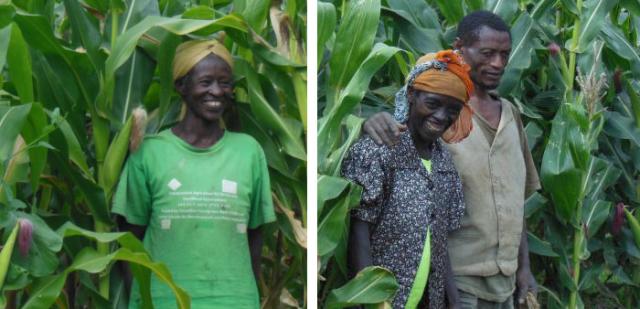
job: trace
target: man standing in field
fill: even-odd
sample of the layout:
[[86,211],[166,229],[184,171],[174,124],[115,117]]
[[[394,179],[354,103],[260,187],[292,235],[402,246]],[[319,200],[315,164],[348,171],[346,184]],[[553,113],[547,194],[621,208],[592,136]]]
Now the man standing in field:
[[[474,110],[472,131],[468,138],[457,144],[446,144],[453,157],[454,163],[461,177],[466,208],[461,227],[449,235],[449,253],[462,308],[514,308],[514,293],[517,287],[517,304],[524,304],[530,291],[535,298],[536,284],[530,270],[527,239],[524,218],[524,200],[540,187],[538,176],[527,143],[519,113],[510,103],[493,92],[498,86],[508,61],[511,50],[511,36],[509,28],[501,18],[491,12],[478,11],[465,16],[459,25],[454,47],[471,67],[470,75],[475,89],[471,97],[470,104]],[[377,142],[392,145],[406,128],[393,120],[391,115],[383,112],[372,116],[362,128]]]

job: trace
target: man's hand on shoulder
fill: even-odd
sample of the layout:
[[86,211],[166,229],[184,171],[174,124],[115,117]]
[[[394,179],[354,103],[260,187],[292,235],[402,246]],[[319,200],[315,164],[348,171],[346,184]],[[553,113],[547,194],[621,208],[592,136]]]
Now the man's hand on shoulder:
[[379,112],[367,119],[363,126],[364,132],[370,136],[378,144],[385,144],[388,146],[392,146],[398,142],[400,134],[407,129],[406,125],[397,123],[394,119],[392,115],[386,112]]

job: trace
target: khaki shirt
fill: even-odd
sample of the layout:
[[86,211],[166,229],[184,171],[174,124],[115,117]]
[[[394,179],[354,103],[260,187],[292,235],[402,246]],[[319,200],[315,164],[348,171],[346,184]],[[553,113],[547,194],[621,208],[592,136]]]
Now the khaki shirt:
[[474,115],[473,120],[474,129],[468,137],[460,143],[447,145],[462,180],[466,210],[462,220],[461,228],[449,235],[449,250],[454,276],[477,276],[486,277],[499,274],[510,276],[516,273],[518,252],[523,226],[525,193],[533,192],[540,187],[537,173],[529,152],[518,111],[507,101],[502,99],[502,111],[499,125],[492,143],[485,136],[480,126],[478,115]]

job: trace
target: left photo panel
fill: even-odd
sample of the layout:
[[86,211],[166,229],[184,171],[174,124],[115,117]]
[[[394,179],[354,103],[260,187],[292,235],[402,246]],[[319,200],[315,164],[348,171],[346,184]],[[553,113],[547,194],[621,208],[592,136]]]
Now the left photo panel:
[[307,192],[307,134],[306,1],[241,1],[90,0],[28,1],[0,1],[0,236],[0,308],[306,308]]

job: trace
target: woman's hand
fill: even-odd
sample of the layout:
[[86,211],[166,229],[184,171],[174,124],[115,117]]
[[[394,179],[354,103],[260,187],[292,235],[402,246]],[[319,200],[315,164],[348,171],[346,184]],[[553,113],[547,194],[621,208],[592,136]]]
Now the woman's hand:
[[449,309],[457,309],[461,308],[460,302],[460,298],[457,287],[455,284],[452,268],[449,257],[448,251],[447,250],[446,262],[445,289],[448,306]]

